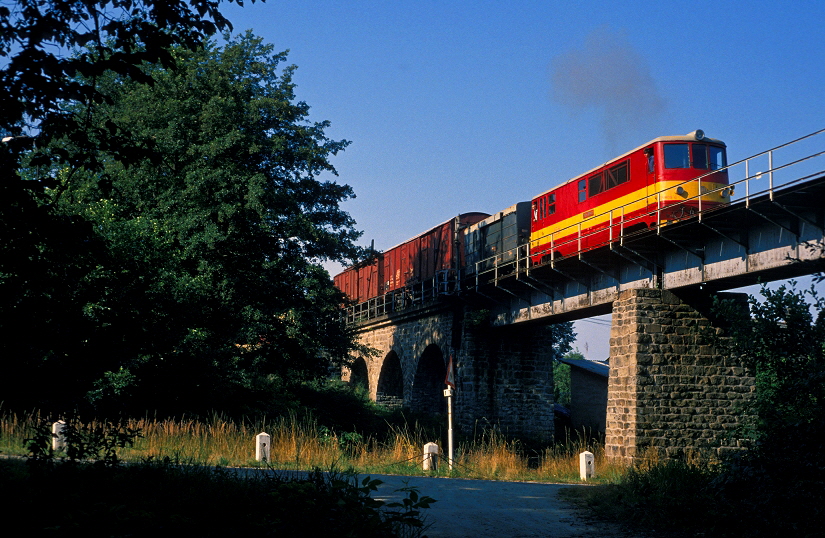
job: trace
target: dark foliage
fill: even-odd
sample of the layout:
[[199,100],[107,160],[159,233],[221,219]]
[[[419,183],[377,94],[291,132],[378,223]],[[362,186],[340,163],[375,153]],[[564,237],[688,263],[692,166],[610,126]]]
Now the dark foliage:
[[221,48],[204,40],[208,35],[230,27],[213,2],[21,2],[0,10],[0,52],[11,59],[0,75],[5,89],[0,128],[18,137],[1,145],[0,222],[0,353],[4,358],[0,390],[8,407],[51,410],[80,409],[97,415],[205,413],[215,409],[234,414],[253,412],[289,387],[327,374],[330,363],[345,360],[354,339],[335,317],[341,298],[319,263],[326,259],[345,260],[356,256],[354,222],[337,204],[353,194],[348,186],[318,179],[317,175],[336,172],[327,159],[349,144],[324,137],[327,122],[308,122],[309,107],[294,98],[293,66],[281,67],[285,57],[248,34]]
[[799,536],[818,535],[825,520],[825,422],[825,302],[813,286],[808,290],[795,290],[793,281],[790,286],[780,286],[776,291],[763,286],[760,299],[750,297],[750,317],[736,316],[722,304],[720,310],[734,320],[729,330],[731,337],[731,352],[738,354],[756,376],[756,393],[747,415],[753,418],[742,433],[752,441],[749,451],[730,463],[714,484],[741,516],[742,525],[754,526],[764,537],[789,532]]
[[[97,125],[90,114],[78,114],[79,107],[90,113],[109,99],[96,82],[105,71],[150,82],[151,78],[140,67],[148,62],[173,67],[171,47],[197,48],[207,36],[232,27],[218,10],[218,2],[210,0],[119,0],[114,2],[20,0],[0,5],[0,55],[4,59],[0,73],[0,133],[5,139],[0,145],[0,337],[3,362],[0,389],[8,405],[16,403],[49,407],[58,405],[63,389],[86,376],[89,365],[76,358],[85,356],[84,336],[95,324],[82,311],[95,292],[83,284],[106,255],[105,246],[85,218],[57,211],[43,198],[47,189],[56,187],[54,164],[62,164],[64,170],[101,170],[101,149],[129,161],[135,146],[122,136],[112,121]],[[58,139],[67,144],[47,154],[31,150],[51,146]],[[53,368],[54,362],[73,361],[72,368]],[[24,159],[29,169],[21,173]],[[85,52],[72,53],[81,46]]]
[[297,476],[261,471],[243,477],[230,470],[184,465],[167,460],[126,466],[65,465],[60,463],[35,469],[14,461],[0,462],[0,516],[34,536],[76,536],[105,537],[148,536],[314,536],[373,537],[417,536],[426,528],[422,511],[435,501],[413,489],[406,491],[401,503],[387,503],[371,497],[381,481],[337,473],[313,473]]
[[436,500],[420,494],[415,487],[403,488],[404,497],[400,501],[388,503],[371,497],[382,481],[335,471],[298,473],[258,470],[232,470],[184,464],[168,459],[152,459],[136,464],[122,466],[116,451],[130,443],[141,433],[110,422],[90,429],[71,419],[64,422],[65,450],[55,451],[51,448],[52,435],[49,423],[44,420],[32,431],[27,443],[30,452],[26,462],[11,459],[0,463],[0,515],[4,520],[22,523],[26,532],[36,536],[232,536],[246,534],[261,536],[304,535],[314,536],[371,537],[420,536],[427,527],[423,513]]
[[587,502],[605,516],[626,521],[639,526],[664,530],[686,536],[702,535],[726,537],[821,536],[825,517],[825,374],[825,303],[814,290],[796,291],[792,285],[772,290],[763,286],[761,299],[749,297],[749,313],[732,303],[717,304],[717,314],[728,321],[727,338],[718,344],[728,346],[728,352],[739,357],[755,376],[756,388],[752,404],[741,412],[750,419],[738,436],[750,441],[748,450],[712,468],[692,466],[682,462],[670,462],[645,469],[633,469],[619,485],[594,490]]

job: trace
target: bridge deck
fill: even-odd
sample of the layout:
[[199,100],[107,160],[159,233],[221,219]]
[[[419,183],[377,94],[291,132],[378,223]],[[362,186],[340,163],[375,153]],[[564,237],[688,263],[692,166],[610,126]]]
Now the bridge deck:
[[497,322],[503,324],[552,317],[560,321],[609,312],[609,307],[621,290],[633,288],[659,288],[682,292],[698,289],[717,291],[758,283],[804,276],[825,270],[825,174],[711,211],[703,212],[701,216],[663,225],[658,228],[632,234],[595,249],[517,271],[504,272],[478,285],[475,291],[498,302]]

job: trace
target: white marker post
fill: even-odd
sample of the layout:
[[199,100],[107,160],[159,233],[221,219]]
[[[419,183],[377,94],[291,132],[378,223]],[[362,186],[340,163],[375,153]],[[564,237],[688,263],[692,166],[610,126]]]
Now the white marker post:
[[449,470],[453,470],[453,458],[454,454],[453,447],[452,407],[452,398],[455,388],[455,380],[453,370],[453,357],[451,354],[449,361],[445,381],[447,387],[444,391],[444,395],[447,399],[448,421],[448,457],[447,461]]
[[53,451],[66,451],[66,439],[64,431],[66,427],[66,422],[62,420],[52,423],[52,447]]
[[269,434],[262,432],[257,435],[255,439],[256,448],[255,449],[255,457],[256,461],[265,461],[266,463],[270,463],[270,458],[271,438]]
[[437,444],[433,442],[429,442],[424,445],[423,454],[423,470],[428,471],[437,471],[439,448]]
[[580,476],[581,480],[586,481],[588,478],[592,478],[595,474],[594,461],[594,454],[588,451],[580,453],[579,457],[580,469]]
[[451,471],[453,468],[453,439],[452,416],[452,405],[451,403],[453,391],[452,387],[447,387],[444,391],[444,396],[447,397],[448,419],[448,467]]

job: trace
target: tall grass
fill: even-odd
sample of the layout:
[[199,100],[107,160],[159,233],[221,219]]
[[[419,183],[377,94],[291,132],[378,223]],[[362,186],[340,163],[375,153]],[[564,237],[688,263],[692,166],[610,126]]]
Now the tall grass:
[[[234,422],[216,415],[205,421],[191,419],[165,420],[147,417],[127,420],[122,425],[142,432],[133,445],[120,450],[118,454],[122,461],[138,461],[164,458],[213,466],[262,466],[254,458],[254,438],[260,431],[271,435],[271,466],[284,469],[339,468],[364,473],[415,475],[425,474],[422,470],[422,447],[430,440],[417,424],[391,425],[385,439],[365,438],[351,432],[334,432],[318,425],[314,420],[293,415],[268,421]],[[524,480],[571,483],[579,482],[579,453],[587,449],[595,455],[595,483],[613,482],[624,473],[625,468],[608,464],[605,458],[603,445],[591,442],[583,435],[573,435],[563,443],[526,451],[519,442],[507,438],[494,428],[482,430],[472,438],[457,444],[453,469],[449,471],[443,456],[438,471],[426,474],[496,480]],[[0,415],[0,455],[26,455],[24,443],[35,425],[45,418],[38,413],[20,414],[4,411]],[[96,420],[83,423],[92,428],[100,424]]]

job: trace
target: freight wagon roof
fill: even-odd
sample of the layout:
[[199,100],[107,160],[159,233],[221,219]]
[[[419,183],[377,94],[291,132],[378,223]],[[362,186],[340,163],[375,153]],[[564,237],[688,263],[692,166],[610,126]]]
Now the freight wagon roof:
[[695,132],[684,135],[675,135],[658,137],[650,141],[605,162],[593,168],[551,188],[533,197],[533,199],[538,198],[561,187],[577,180],[585,176],[598,170],[611,163],[622,159],[657,142],[706,142],[727,147],[726,144],[721,140],[705,137],[698,139]]
[[[385,250],[384,253],[388,252],[403,245],[408,243],[433,231],[444,226],[454,220],[456,217],[453,217],[423,232]],[[457,216],[460,219],[465,217],[474,216],[481,216],[481,218],[485,218],[489,216],[489,214],[481,212],[467,212],[469,213],[464,213]]]
[[529,200],[524,202],[519,202],[509,207],[490,216],[471,225],[467,229],[467,233],[472,232],[480,228],[488,225],[501,219],[505,216],[516,212],[520,204],[530,204]]
[[[412,241],[441,227],[455,219],[457,217],[453,217],[425,231],[379,253],[379,256]],[[376,258],[362,261],[344,269],[344,270],[333,277],[334,279],[350,271],[356,270],[371,264]],[[468,212],[457,215],[459,219],[472,216],[479,216],[484,219],[490,215],[488,213],[478,212]]]

